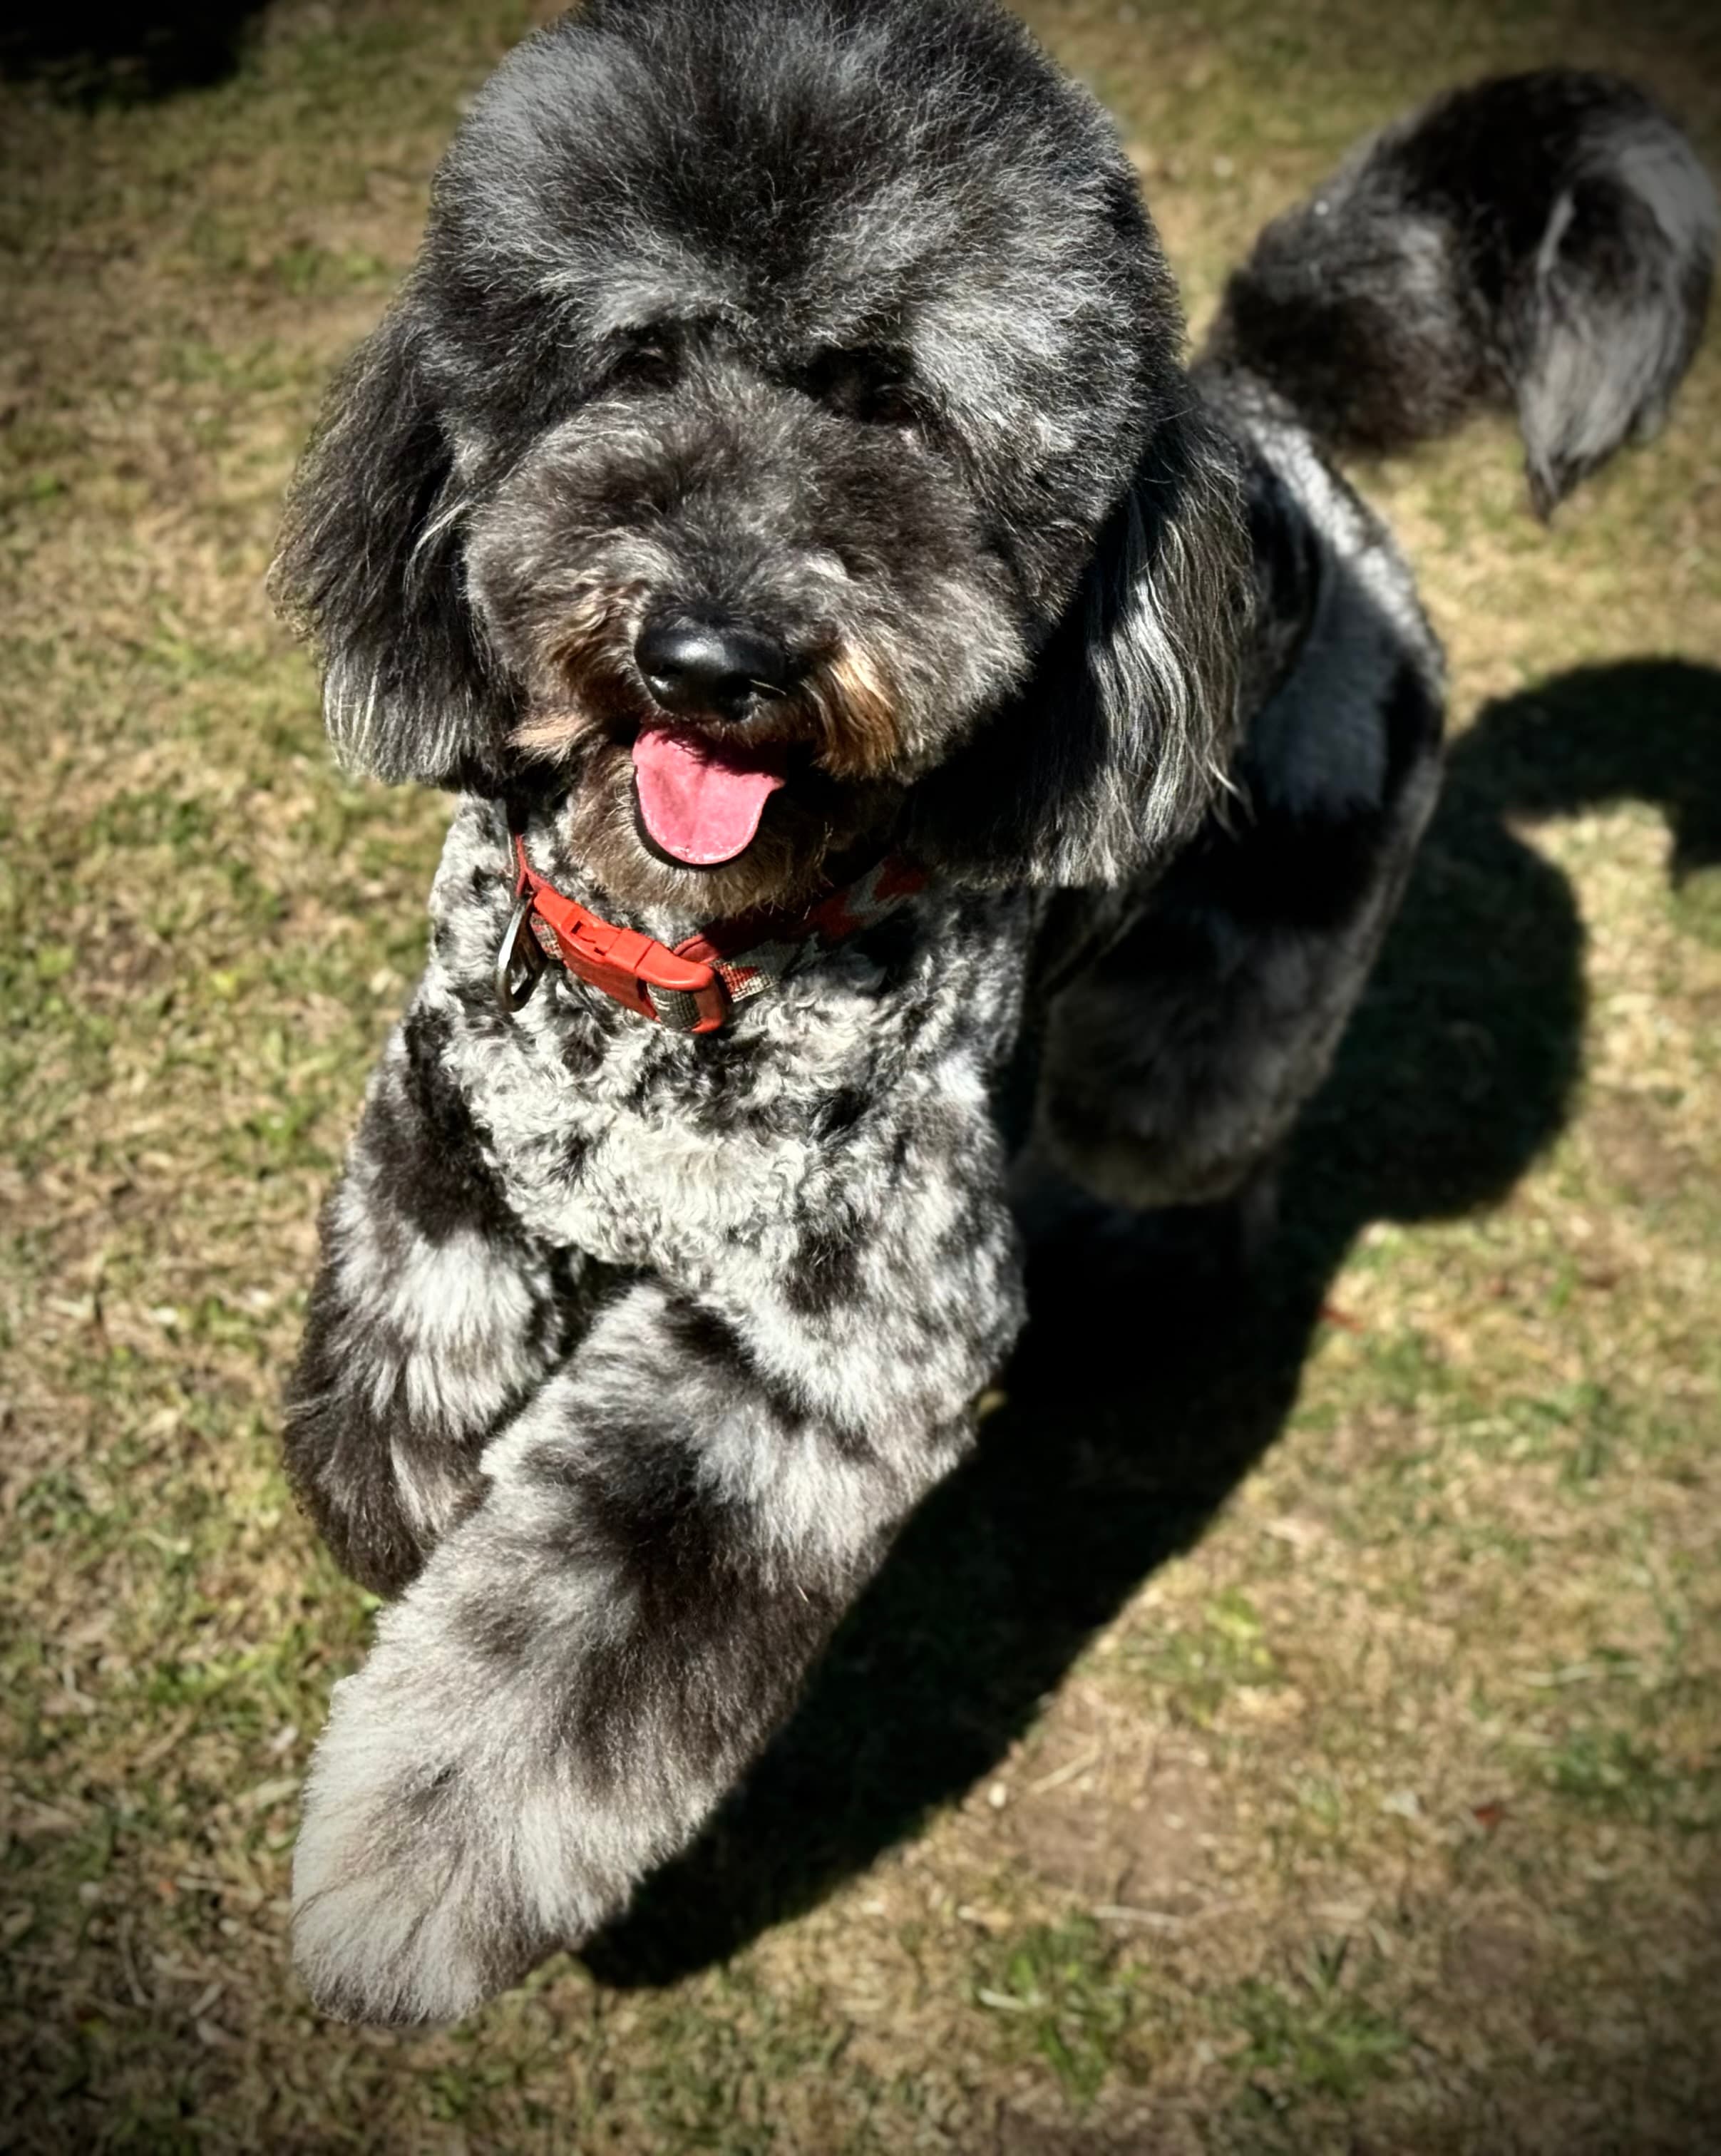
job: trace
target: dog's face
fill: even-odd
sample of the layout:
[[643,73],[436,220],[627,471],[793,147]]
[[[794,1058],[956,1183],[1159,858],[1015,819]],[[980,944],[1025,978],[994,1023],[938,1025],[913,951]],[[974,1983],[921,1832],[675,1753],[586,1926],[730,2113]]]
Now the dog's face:
[[[1193,536],[1215,524],[1175,354],[1181,326],[1158,249],[1107,124],[988,0],[596,0],[516,52],[475,103],[439,172],[424,253],[400,303],[349,373],[302,475],[282,557],[282,580],[326,644],[331,727],[355,759],[387,775],[566,789],[572,839],[588,870],[615,899],[715,917],[803,896],[840,864],[912,835],[928,851],[963,823],[1024,825],[1023,792],[1105,791],[1114,698],[1158,680],[1175,710],[1146,721],[1166,736],[1192,723],[1187,634],[1164,615]],[[1129,495],[1147,460],[1160,484],[1152,533]],[[1158,612],[1132,654],[1125,616],[1143,603]],[[1072,678],[1061,709],[1040,691],[1053,663]],[[1204,603],[1225,615],[1223,575]]]
[[660,316],[617,332],[614,357],[593,394],[534,440],[472,512],[466,548],[470,586],[490,638],[524,696],[511,746],[566,776],[579,856],[609,891],[720,916],[802,895],[835,855],[886,840],[908,787],[1023,675],[1039,630],[1020,575],[994,543],[954,455],[910,403],[911,362],[859,345],[784,352],[752,322]]

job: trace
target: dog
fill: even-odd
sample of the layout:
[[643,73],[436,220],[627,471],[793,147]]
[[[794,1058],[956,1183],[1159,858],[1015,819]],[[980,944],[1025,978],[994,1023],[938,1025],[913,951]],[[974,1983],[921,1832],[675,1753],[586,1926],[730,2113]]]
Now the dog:
[[1101,110],[992,0],[593,0],[523,44],[472,103],[438,172],[423,252],[388,314],[337,382],[290,494],[275,588],[324,660],[328,728],[350,768],[459,795],[432,898],[429,965],[375,1071],[324,1237],[285,1435],[295,1491],[345,1569],[390,1600],[362,1670],[338,1685],[308,1781],[294,1876],[296,1961],[321,2006],[370,2022],[453,2019],[616,1915],[642,1876],[687,1845],[790,1708],[804,1674],[907,1515],[974,1441],[975,1408],[1024,1317],[1012,1175],[1051,1174],[1131,1209],[1250,1203],[1332,1055],[1395,906],[1439,783],[1443,661],[1400,555],[1327,456],[1426,439],[1490,402],[1516,406],[1539,511],[1662,417],[1700,335],[1716,242],[1716,198],[1674,124],[1624,82],[1557,70],[1461,90],[1388,127],[1261,238],[1190,367],[1174,284],[1132,170]]

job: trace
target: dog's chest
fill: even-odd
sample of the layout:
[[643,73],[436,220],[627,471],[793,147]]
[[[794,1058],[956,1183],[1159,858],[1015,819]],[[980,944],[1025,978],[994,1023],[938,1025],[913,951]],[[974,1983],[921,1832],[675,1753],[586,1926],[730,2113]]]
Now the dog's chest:
[[[773,1275],[789,1260],[810,1219],[871,1211],[888,1201],[891,1178],[912,1134],[958,1102],[984,1104],[986,1064],[996,1044],[970,1025],[951,1035],[932,1010],[881,1009],[858,978],[819,995],[788,993],[720,1045],[668,1036],[632,1019],[603,1027],[596,1046],[579,989],[556,983],[503,1040],[468,1035],[453,1049],[460,1080],[511,1209],[533,1238],[623,1267],[647,1267],[693,1290],[722,1276]],[[941,1053],[925,1061],[912,1054],[911,1039],[941,1035]]]
[[542,1229],[554,1225],[566,1242],[611,1265],[645,1267],[691,1290],[758,1265],[773,1276],[788,1260],[809,1203],[808,1184],[819,1173],[815,1150],[805,1142],[757,1129],[742,1129],[721,1143],[706,1134],[624,1119],[593,1139],[573,1175],[563,1180],[552,1161],[532,1194]]
[[705,1040],[670,1034],[552,971],[516,1018],[500,1025],[486,992],[507,898],[493,874],[494,834],[470,807],[452,829],[432,908],[438,928],[420,997],[444,1017],[451,1071],[510,1209],[535,1240],[619,1266],[647,1268],[692,1289],[722,1273],[735,1285],[786,1265],[813,1224],[876,1213],[904,1181],[972,1151],[991,1111],[992,1079],[1015,1040],[1034,909],[1020,894],[922,895],[871,934],[860,936],[747,1004],[724,1034]]

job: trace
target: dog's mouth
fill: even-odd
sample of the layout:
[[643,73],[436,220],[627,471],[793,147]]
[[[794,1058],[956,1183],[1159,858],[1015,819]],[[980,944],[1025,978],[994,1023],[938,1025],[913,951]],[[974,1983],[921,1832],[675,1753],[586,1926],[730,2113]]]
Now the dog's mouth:
[[638,814],[645,835],[661,853],[689,867],[711,867],[734,860],[753,843],[769,797],[786,783],[789,747],[782,742],[754,746],[718,741],[686,726],[649,721],[641,726],[631,749]]
[[711,919],[796,901],[819,886],[826,861],[881,837],[902,806],[896,695],[882,658],[851,638],[801,636],[793,683],[773,695],[748,678],[756,695],[672,708],[637,663],[639,598],[604,591],[568,613],[562,632],[535,654],[523,684],[531,702],[510,737],[522,757],[561,767],[569,797],[569,841],[611,901],[681,908]]

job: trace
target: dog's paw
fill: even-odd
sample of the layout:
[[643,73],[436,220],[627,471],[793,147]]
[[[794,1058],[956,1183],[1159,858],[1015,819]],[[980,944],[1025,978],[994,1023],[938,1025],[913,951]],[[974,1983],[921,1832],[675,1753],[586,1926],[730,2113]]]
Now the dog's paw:
[[378,1860],[365,1835],[347,1835],[337,1823],[321,1818],[301,1840],[295,1866],[293,1938],[295,1964],[320,2010],[342,2020],[378,2025],[439,2024],[456,2020],[474,2010],[530,1966],[530,1953],[510,1951],[491,1912],[435,1858]]
[[294,1961],[319,2008],[345,2020],[395,2024],[445,2022],[468,2014],[530,1965],[535,1943],[510,1903],[505,1851],[478,1813],[462,1761],[404,1757],[383,1737],[363,1726],[349,1684],[321,1745],[307,1788],[292,1877]]
[[612,1897],[579,1851],[578,1808],[536,1732],[512,1726],[504,1702],[477,1700],[467,1686],[439,1688],[425,1669],[403,1670],[385,1649],[360,1675],[340,1685],[308,1781],[293,1868],[294,1960],[319,2008],[343,2020],[381,2024],[443,2023],[460,2018],[518,1979],[547,1953],[588,1931]]

